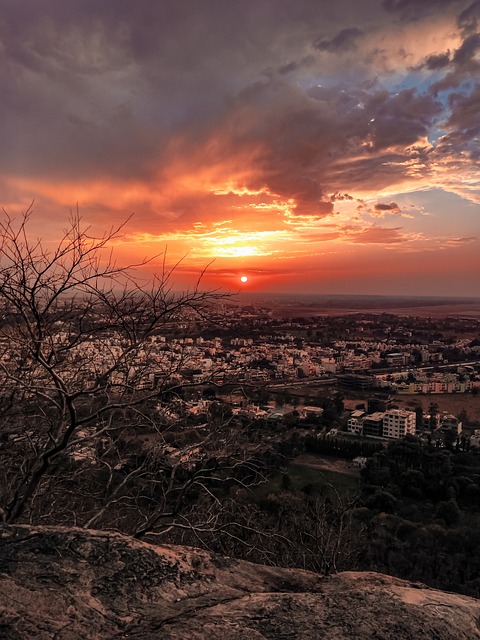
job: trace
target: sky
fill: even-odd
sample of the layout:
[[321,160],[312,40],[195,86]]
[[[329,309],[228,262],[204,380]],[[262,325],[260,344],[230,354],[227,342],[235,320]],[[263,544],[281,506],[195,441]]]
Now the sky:
[[31,230],[54,246],[77,206],[84,224],[98,234],[126,221],[122,237],[115,241],[116,256],[127,265],[152,256],[147,271],[161,269],[164,261],[174,266],[177,286],[188,287],[203,273],[202,285],[230,291],[400,295],[480,296],[480,0],[104,0],[0,0],[0,202],[7,214],[16,218],[32,204]]

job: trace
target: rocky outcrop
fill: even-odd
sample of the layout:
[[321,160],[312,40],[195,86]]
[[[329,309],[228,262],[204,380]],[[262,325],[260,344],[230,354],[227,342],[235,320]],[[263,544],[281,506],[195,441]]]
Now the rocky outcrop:
[[197,549],[149,545],[112,533],[60,528],[10,526],[0,525],[0,638],[7,640],[69,640],[106,639],[167,640],[171,639],[246,640],[320,639],[331,640],[364,639],[389,640],[471,640],[480,638],[480,600],[438,591],[379,574],[348,572],[326,577],[303,571],[262,566],[218,556]]

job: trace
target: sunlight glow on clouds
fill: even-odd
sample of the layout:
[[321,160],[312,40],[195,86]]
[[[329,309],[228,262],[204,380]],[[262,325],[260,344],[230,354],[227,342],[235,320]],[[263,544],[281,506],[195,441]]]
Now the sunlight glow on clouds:
[[129,259],[137,252],[167,253],[173,261],[180,260],[185,278],[213,259],[212,284],[240,277],[238,269],[256,269],[255,287],[312,291],[333,287],[358,293],[364,276],[365,292],[390,293],[387,275],[404,292],[428,294],[443,281],[446,294],[478,294],[480,243],[480,1],[468,0],[434,1],[339,0],[335,3],[306,0],[260,2],[175,0],[103,3],[81,0],[51,0],[46,4],[27,0],[5,5],[0,25],[1,136],[0,175],[1,204],[13,215],[25,209],[33,199],[37,231],[55,238],[77,203],[86,223],[101,231],[133,215],[118,246]]

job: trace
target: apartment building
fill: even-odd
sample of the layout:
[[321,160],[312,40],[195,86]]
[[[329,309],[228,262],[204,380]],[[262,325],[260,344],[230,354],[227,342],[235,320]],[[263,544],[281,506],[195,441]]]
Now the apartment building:
[[373,437],[383,437],[383,422],[384,412],[375,412],[364,417],[363,422],[363,435]]
[[416,430],[416,416],[415,412],[401,409],[390,409],[385,412],[383,418],[383,436],[390,438],[399,438],[403,437],[407,434],[415,434]]

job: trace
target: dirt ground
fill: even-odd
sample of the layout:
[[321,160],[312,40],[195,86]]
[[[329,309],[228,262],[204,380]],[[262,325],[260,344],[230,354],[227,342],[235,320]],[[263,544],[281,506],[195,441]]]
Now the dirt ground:
[[350,461],[333,458],[325,456],[304,453],[299,455],[294,459],[294,463],[311,467],[344,474],[356,477],[359,477],[359,471]]

